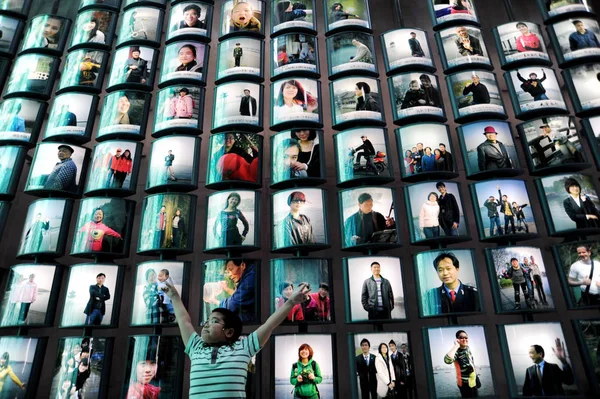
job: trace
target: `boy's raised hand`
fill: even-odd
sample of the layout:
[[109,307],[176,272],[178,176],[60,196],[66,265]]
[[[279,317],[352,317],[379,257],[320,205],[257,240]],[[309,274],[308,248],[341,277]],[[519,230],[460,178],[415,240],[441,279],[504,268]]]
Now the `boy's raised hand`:
[[161,287],[160,289],[170,298],[172,298],[179,295],[179,294],[174,286],[167,281],[165,281],[165,287]]

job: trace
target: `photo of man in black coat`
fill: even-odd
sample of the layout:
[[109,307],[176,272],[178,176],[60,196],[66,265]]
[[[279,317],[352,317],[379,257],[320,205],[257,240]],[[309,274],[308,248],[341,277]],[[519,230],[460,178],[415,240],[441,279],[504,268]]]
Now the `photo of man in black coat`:
[[503,143],[497,140],[497,134],[498,134],[492,126],[486,126],[483,133],[487,139],[477,147],[478,168],[482,171],[511,168],[512,166],[511,161],[508,155],[506,148]]
[[440,194],[437,201],[440,208],[440,212],[438,217],[439,223],[443,230],[446,236],[459,236],[458,231],[460,220],[460,210],[454,194],[447,193],[446,185],[442,182],[437,182],[436,187]]
[[565,344],[561,342],[560,338],[556,338],[556,347],[552,349],[556,356],[562,362],[562,368],[558,365],[544,361],[545,352],[542,346],[538,345],[531,345],[529,352],[529,356],[535,364],[527,368],[523,388],[523,396],[565,396],[563,384],[570,385],[574,383],[574,378],[571,367],[567,362]]
[[246,88],[243,91],[245,95],[241,98],[239,110],[240,115],[247,116],[256,116],[257,110],[257,103],[255,98],[250,95],[250,90]]
[[87,315],[85,322],[85,325],[101,325],[106,309],[105,302],[111,298],[110,293],[108,288],[104,286],[106,275],[103,273],[99,273],[96,277],[97,283],[89,287],[89,291],[90,297],[83,313]]
[[361,399],[377,399],[377,383],[375,363],[376,356],[370,353],[370,343],[366,338],[361,340],[360,344],[362,353],[355,357],[356,369],[360,383]]
[[476,75],[472,75],[472,83],[466,85],[463,91],[463,95],[467,95],[472,92],[472,105],[483,104],[490,104],[490,97],[489,92],[487,88],[484,84],[480,83],[480,78]]

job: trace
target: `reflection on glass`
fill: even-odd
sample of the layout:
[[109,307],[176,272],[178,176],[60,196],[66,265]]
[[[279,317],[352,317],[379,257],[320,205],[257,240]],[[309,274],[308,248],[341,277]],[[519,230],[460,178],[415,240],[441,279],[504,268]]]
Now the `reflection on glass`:
[[[0,340],[0,393],[4,396],[14,398],[24,398],[28,393],[27,388],[28,382],[29,384],[38,342],[38,338],[8,337],[2,337]],[[8,380],[12,380],[12,384]]]
[[17,57],[7,83],[5,91],[5,95],[14,92],[30,92],[40,94],[45,94],[49,89],[49,80],[54,68],[56,58],[37,54],[28,54]]
[[159,194],[145,198],[141,228],[140,241],[138,245],[138,251],[156,250],[165,249],[192,249],[191,237],[189,237],[190,227],[194,222],[191,217],[192,207],[194,202],[191,196],[180,194]]
[[99,144],[95,147],[92,162],[91,170],[86,187],[86,191],[115,188],[134,189],[131,184],[133,178],[132,174],[134,163],[137,162],[137,144],[132,142],[122,141],[111,141]]
[[13,179],[17,179],[21,172],[21,170],[15,170],[18,164],[22,165],[22,159],[24,159],[24,150],[22,147],[14,146],[0,146],[0,194],[13,194],[16,189]]
[[[56,199],[43,199],[33,202],[29,207],[28,212],[24,222],[24,226],[19,246],[18,255],[34,254],[47,252],[51,253],[58,250],[58,245],[61,240],[60,234],[62,229],[65,208],[66,206],[66,200]],[[67,220],[71,215],[66,215]]]
[[44,15],[33,18],[30,22],[28,30],[23,41],[22,50],[33,48],[45,48],[62,50],[59,47],[62,36],[67,34],[63,18],[55,17],[55,16]]
[[[96,51],[79,50],[69,54],[62,72],[61,78],[58,89],[62,89],[73,86],[94,87],[98,86],[99,73],[103,63],[105,54],[104,52]],[[102,77],[100,77],[100,82],[102,81]]]

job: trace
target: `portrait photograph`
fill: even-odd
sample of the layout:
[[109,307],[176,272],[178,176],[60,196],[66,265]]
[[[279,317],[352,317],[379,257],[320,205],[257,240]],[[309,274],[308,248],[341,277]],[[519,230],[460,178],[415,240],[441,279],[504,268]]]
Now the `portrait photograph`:
[[498,326],[498,330],[503,347],[502,353],[504,360],[504,364],[511,394],[517,396],[575,396],[578,392],[577,384],[571,366],[571,356],[579,357],[579,353],[572,354],[567,349],[562,328],[560,322],[546,322],[544,323],[510,324]]
[[6,11],[7,13],[14,14],[21,17],[26,18],[28,13],[31,6],[31,0],[7,0],[0,3],[0,10]]
[[[415,123],[396,129],[397,148],[403,162],[401,169],[403,179],[407,181],[415,181],[437,176],[455,177],[457,175],[456,168],[456,155],[452,147],[451,138],[448,126],[440,123]],[[423,144],[422,137],[426,137],[428,141]]]
[[35,396],[38,381],[41,368],[40,361],[43,361],[46,338],[14,337],[4,336],[0,338],[0,362],[2,362],[0,369],[4,375],[2,394],[8,397],[22,399]]
[[566,104],[560,90],[560,86],[555,73],[553,69],[545,67],[524,67],[509,72],[505,72],[504,76],[511,95],[511,100],[516,117],[520,119],[524,118],[529,114],[533,114],[537,111],[547,113],[553,111],[559,113],[567,113],[568,111]]
[[428,0],[428,3],[432,20],[433,26],[437,29],[450,24],[465,23],[472,25],[479,25],[479,21],[477,16],[473,0]]
[[294,292],[302,287],[307,287],[310,291],[301,303],[294,306],[283,323],[325,323],[333,320],[332,314],[333,310],[330,291],[333,283],[329,260],[313,258],[280,258],[271,260],[271,314],[282,307],[290,298]]
[[65,295],[65,301],[60,323],[60,328],[73,327],[106,327],[115,326],[118,320],[122,278],[122,267],[112,264],[93,263],[95,264],[79,264],[70,266],[68,284]]
[[290,30],[305,30],[312,31],[316,33],[315,0],[297,0],[293,1],[283,0],[271,0],[271,33],[272,35]]
[[74,92],[72,93],[65,93],[54,97],[43,136],[43,141],[64,139],[70,142],[85,143],[91,139],[92,131],[99,101],[98,96],[90,94]]
[[156,97],[154,118],[152,135],[157,138],[174,131],[182,133],[186,133],[195,135],[201,133],[203,117],[203,108],[205,96],[205,89],[199,86],[188,84],[180,84],[168,86],[158,91]]
[[477,219],[480,239],[483,240],[494,237],[495,240],[511,240],[530,239],[537,235],[538,231],[535,220],[526,184],[523,180],[500,179],[496,180],[488,180],[472,184],[470,187],[475,211],[475,215]]
[[33,145],[37,142],[38,136],[47,111],[48,103],[24,98],[14,98],[4,100],[0,102],[0,143],[12,142]]
[[128,256],[134,213],[135,201],[106,197],[97,197],[95,198],[86,198],[80,201],[79,213],[76,222],[71,252],[71,256],[92,257],[107,255],[114,257],[124,257]]
[[494,296],[495,307],[497,313],[547,311],[554,310],[555,306],[549,283],[546,269],[540,248],[524,246],[509,246],[511,247],[486,248],[486,259]]
[[420,313],[421,317],[428,317],[454,315],[458,316],[476,313],[482,310],[480,294],[478,290],[481,286],[478,278],[476,269],[474,251],[467,249],[454,249],[452,250],[441,250],[420,252],[413,256],[417,281]]
[[573,170],[582,169],[588,166],[582,147],[582,142],[576,127],[574,118],[567,116],[550,116],[532,120],[516,126],[523,142],[530,173],[535,174],[542,174],[552,170]]
[[85,191],[86,195],[96,192],[100,194],[108,192],[115,193],[117,196],[120,191],[125,195],[136,193],[137,180],[142,153],[142,144],[138,142],[114,140],[98,143],[94,148],[91,161],[89,175],[86,182]]
[[180,336],[160,335],[134,335],[128,337],[128,352],[127,356],[125,378],[122,391],[122,397],[136,398],[146,396],[164,399],[173,399],[181,397],[181,392],[183,376],[184,346]]
[[521,171],[519,159],[511,129],[510,123],[496,120],[487,120],[463,124],[457,127],[458,136],[461,144],[463,157],[468,177],[475,179],[482,179],[490,177],[509,176],[515,176]]
[[329,73],[329,77],[341,76],[344,72],[354,72],[369,75],[377,75],[377,69],[374,40],[372,35],[366,33],[356,32],[343,32],[331,36],[326,39],[327,46]]
[[444,29],[435,34],[441,56],[443,68],[445,73],[450,73],[459,70],[479,68],[488,69],[492,69],[493,67],[480,29],[472,26],[458,26]]
[[404,124],[416,119],[421,120],[425,118],[444,122],[446,120],[441,93],[437,76],[425,73],[404,73],[395,76],[388,79],[391,101],[393,105],[394,121],[397,124]]
[[29,259],[33,258],[54,257],[61,257],[64,253],[66,242],[73,205],[73,201],[68,199],[53,198],[34,200],[29,206],[28,211],[23,223],[23,228],[16,257]]
[[365,128],[361,127],[347,130],[334,134],[335,156],[338,185],[347,185],[368,180],[379,181],[389,181],[393,180],[393,172],[386,155],[389,153],[387,134],[387,129],[381,128]]
[[341,29],[348,28],[363,30],[371,30],[371,25],[368,0],[347,0],[340,2],[332,0],[323,1],[326,27],[326,32],[330,33]]
[[263,137],[257,134],[251,133],[231,133],[214,134],[210,136],[210,141],[208,155],[208,164],[206,178],[206,187],[212,187],[225,186],[229,187],[233,184],[260,187],[261,183],[261,169],[262,161],[261,157],[262,151]]
[[[600,117],[591,117],[589,118],[580,119],[583,129],[583,131],[587,137],[587,139],[597,165],[600,165]],[[0,109],[2,107],[0,102]],[[0,115],[0,121],[1,119],[1,113]],[[1,132],[0,137],[1,139]]]
[[271,47],[273,52],[271,56],[271,77],[273,78],[288,75],[297,75],[320,76],[318,57],[317,39],[314,35],[295,33],[290,33],[271,39]]
[[205,253],[213,252],[226,251],[234,249],[240,251],[253,251],[261,246],[258,240],[260,236],[258,220],[258,192],[250,190],[227,190],[210,194],[207,198],[207,212],[205,229],[207,233],[205,237]]
[[57,92],[64,92],[72,89],[97,93],[101,91],[108,60],[109,56],[107,52],[98,50],[91,51],[84,49],[79,49],[68,54],[63,68],[61,72],[61,76],[57,90]]
[[260,0],[228,0],[223,2],[221,6],[220,25],[220,39],[235,35],[246,35],[264,37],[264,18],[265,2]]
[[541,204],[544,212],[544,219],[550,235],[561,236],[575,232],[583,236],[600,230],[600,203],[599,196],[592,178],[582,174],[562,174],[544,177],[536,181]]
[[236,82],[227,83],[216,86],[214,90],[214,100],[212,130],[214,132],[226,130],[229,128],[239,127],[252,130],[261,130],[263,109],[261,105],[264,103],[263,94],[263,86],[259,84],[242,81],[234,81]]
[[325,206],[327,199],[327,192],[319,188],[295,188],[279,191],[272,195],[271,209],[272,215],[272,250],[277,252],[312,251],[329,247],[329,243],[327,231],[327,217]]
[[381,35],[382,46],[385,61],[386,71],[388,75],[395,71],[399,70],[417,68],[433,71],[435,68],[428,42],[426,31],[414,28],[407,28],[403,29],[398,29],[386,32]]
[[177,38],[186,38],[209,42],[212,28],[213,12],[213,5],[199,2],[184,1],[170,7],[170,14],[169,23],[166,35],[167,42]]
[[[71,20],[53,15],[39,15],[30,19],[21,46],[21,52],[37,52],[41,53],[46,52],[51,54],[60,55],[63,53],[71,25]],[[10,33],[11,29],[10,18],[0,17],[3,33],[5,33],[5,26]],[[8,23],[5,25],[5,19]]]
[[72,396],[78,396],[89,398],[100,398],[107,394],[110,366],[110,358],[112,354],[113,338],[76,337],[59,338],[56,358],[50,391],[50,398],[62,398]]
[[299,128],[281,132],[271,135],[271,187],[277,187],[292,186],[296,184],[296,180],[299,179],[303,182],[318,184],[320,182],[324,182],[325,176],[325,168],[324,151],[321,150],[321,143],[323,143],[323,131],[307,128]]
[[507,118],[497,80],[495,74],[487,71],[477,70],[476,71],[462,72],[457,73],[447,76],[446,80],[454,114],[455,121],[459,122],[482,117],[493,117],[501,119]]
[[[404,291],[404,284],[400,259],[396,257],[379,256],[358,257],[344,258],[344,275],[346,287],[346,323],[377,323],[395,321],[406,319],[406,315]],[[381,306],[378,300],[379,285],[382,295]]]
[[142,218],[137,253],[142,254],[159,254],[163,251],[172,251],[178,253],[188,253],[193,251],[194,243],[195,212],[197,197],[189,194],[155,194],[144,198]]
[[[115,9],[117,12],[121,7],[121,0],[80,0],[79,7],[79,12],[90,7],[99,6],[111,9]],[[122,1],[126,4],[130,1],[127,0]],[[157,0],[160,1],[165,1],[163,0]],[[134,0],[132,1],[138,1]]]
[[27,154],[27,148],[23,146],[11,145],[2,145],[0,148],[0,197],[10,199],[14,197],[18,186],[20,177]]
[[0,327],[39,325],[49,325],[53,322],[56,297],[60,288],[60,272],[56,265],[44,264],[22,264],[11,267],[8,275],[6,287],[0,307]]
[[379,80],[374,78],[353,76],[352,77],[342,78],[330,83],[330,93],[333,123],[335,129],[341,128],[340,126],[351,125],[361,120],[383,125],[385,121],[383,107],[383,100]]
[[538,6],[544,18],[545,22],[547,22],[563,15],[572,13],[579,14],[586,13],[593,14],[592,8],[588,5],[586,0],[537,0]]
[[554,257],[567,302],[569,309],[592,308],[596,308],[600,303],[600,269],[596,266],[600,263],[599,244],[597,241],[582,241],[575,243],[568,243],[553,246]]
[[144,138],[147,121],[150,108],[151,94],[142,92],[130,90],[124,90],[115,92],[105,95],[99,124],[96,135],[98,141],[122,137],[136,140],[140,140]]
[[433,381],[432,394],[437,398],[476,397],[491,397],[495,395],[494,381],[485,334],[484,326],[478,325],[458,325],[445,327],[433,327],[422,330],[425,343],[427,369],[429,380]]
[[182,190],[196,189],[198,182],[198,165],[200,153],[200,139],[196,137],[175,135],[171,135],[153,141],[151,145],[149,165],[147,174],[146,187],[146,192],[153,192],[165,188],[174,190],[178,188]]
[[296,126],[305,124],[322,126],[322,103],[320,85],[320,81],[315,79],[299,78],[292,78],[277,81],[271,84],[271,126],[280,126],[291,125]]
[[595,114],[600,108],[600,95],[597,93],[600,88],[600,63],[587,63],[587,64],[576,66],[563,70],[562,74],[566,84],[577,116],[589,116]]
[[178,292],[182,294],[183,301],[187,302],[187,286],[188,262],[176,261],[151,261],[138,264],[136,273],[132,314],[131,323],[132,326],[141,326],[148,325],[152,326],[161,325],[172,325],[177,323],[174,308],[171,300],[162,289],[167,287],[167,283],[175,287]]
[[[368,398],[387,395],[390,381],[395,383],[392,393],[392,397],[405,398],[412,398],[416,393],[415,375],[413,358],[409,341],[408,333],[395,331],[382,333],[361,333],[349,334],[350,362],[350,375],[355,376],[350,381],[354,397]],[[386,369],[390,370],[389,375]]]
[[188,41],[178,41],[165,46],[159,82],[161,87],[170,83],[182,83],[186,82],[195,83],[205,83],[206,75],[202,72],[206,70],[208,59],[209,46],[201,43]]
[[108,84],[106,88],[109,92],[123,88],[135,88],[147,91],[151,91],[154,83],[154,78],[158,56],[158,50],[144,46],[126,46],[114,51]]
[[467,219],[461,197],[459,184],[447,181],[431,181],[405,186],[405,190],[407,202],[407,210],[410,217],[409,221],[411,226],[411,242],[427,244],[434,242],[453,242],[469,240],[470,236]]
[[69,45],[69,51],[80,47],[93,48],[100,48],[110,50],[114,39],[116,27],[117,13],[99,9],[92,9],[78,13],[77,17],[72,27],[71,38]]
[[[2,37],[0,37],[0,55],[12,58],[16,53],[23,30],[24,24],[21,20],[0,14],[0,26],[2,26]],[[25,40],[24,45],[27,43]]]
[[263,63],[264,41],[259,39],[244,37],[226,39],[218,44],[216,74],[217,81],[224,81],[228,78],[245,78],[263,80]]
[[304,396],[309,397],[317,396],[323,399],[332,399],[337,397],[334,373],[335,367],[334,360],[335,352],[334,335],[328,334],[287,334],[274,336],[272,342],[274,356],[272,372],[274,376],[273,399],[291,399]]
[[549,57],[540,25],[527,21],[514,21],[495,27],[492,31],[495,41],[502,68],[511,68],[521,64],[531,63],[551,65],[551,61]]
[[255,324],[260,320],[258,311],[260,302],[256,288],[259,281],[260,260],[234,258],[207,260],[202,263],[202,288],[203,296],[201,307],[200,320],[207,320],[214,309],[219,308],[225,308],[238,315],[244,324]]
[[584,361],[586,373],[591,386],[594,391],[598,392],[600,388],[600,373],[599,358],[600,356],[597,349],[600,343],[600,319],[587,319],[583,320],[577,320],[571,321],[574,327],[579,341],[580,354]]
[[548,30],[549,35],[555,45],[555,52],[559,64],[562,67],[572,64],[573,62],[597,59],[600,57],[600,25],[595,19],[582,17],[572,18],[549,25]]
[[73,145],[45,142],[37,145],[24,191],[33,193],[37,192],[60,193],[73,196],[81,193],[83,186],[83,181],[82,176],[85,176],[89,157],[90,150],[86,148]]
[[3,98],[20,96],[24,94],[29,97],[35,97],[44,100],[48,100],[52,91],[60,60],[53,56],[38,54],[25,54],[17,57],[13,63],[13,67],[6,84]]
[[153,7],[145,7],[142,6],[130,8],[122,13],[120,20],[120,27],[117,40],[117,46],[135,43],[146,44],[157,47],[160,45],[162,28],[162,23],[164,19],[164,10]]
[[[395,219],[394,194],[394,189],[385,187],[362,187],[340,191],[338,196],[341,213],[340,227],[343,232],[342,240],[342,248],[346,249],[366,247],[395,247],[398,243],[398,233]],[[370,223],[364,222],[370,220]]]

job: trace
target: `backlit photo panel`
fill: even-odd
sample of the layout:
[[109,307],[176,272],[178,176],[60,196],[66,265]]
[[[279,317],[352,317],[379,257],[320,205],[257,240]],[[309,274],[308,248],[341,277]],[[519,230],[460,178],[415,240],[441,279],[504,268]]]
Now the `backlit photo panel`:
[[325,203],[327,199],[327,192],[318,188],[296,188],[276,192],[272,197],[272,251],[293,251],[297,250],[304,251],[318,250],[329,246],[327,230],[327,220],[325,208]]
[[308,287],[311,291],[300,304],[294,306],[284,321],[288,323],[321,323],[333,321],[332,314],[333,310],[330,289],[332,282],[329,261],[325,259],[307,258],[292,258],[290,259],[271,259],[271,268],[272,281],[271,288],[271,312],[278,310],[289,300],[294,291],[302,287]]
[[366,77],[353,76],[351,77],[343,78],[330,83],[330,92],[332,111],[333,125],[335,129],[341,129],[359,121],[379,125],[383,125],[385,121],[383,109],[383,100],[379,80]]
[[164,47],[164,52],[159,82],[161,88],[170,83],[182,83],[186,82],[199,84],[204,83],[206,76],[205,72],[208,62],[208,54],[210,50],[210,46],[201,43],[188,41],[177,41]]
[[171,135],[155,140],[151,145],[149,166],[146,182],[146,192],[153,192],[163,189],[181,191],[193,190],[197,187],[198,179],[198,159],[200,151],[200,138],[188,136]]
[[117,194],[121,193],[125,195],[133,194],[136,190],[137,180],[142,153],[142,144],[136,142],[128,141],[113,140],[100,143],[95,146],[92,156],[90,171],[85,188],[86,195],[96,192],[99,193],[107,193],[111,192]]
[[263,98],[263,86],[255,83],[237,81],[218,85],[214,91],[215,103],[213,111],[212,131],[217,132],[240,127],[245,130],[258,131],[262,130]]
[[423,120],[428,119],[438,121],[444,121],[446,120],[441,93],[437,76],[425,73],[402,73],[388,79],[391,99],[393,105],[394,123],[401,125],[417,120]]
[[566,20],[554,23],[547,28],[550,37],[555,45],[557,60],[561,67],[565,67],[574,63],[596,60],[600,57],[600,27],[598,23],[595,19],[583,17],[575,17]]
[[101,90],[105,72],[109,56],[107,52],[98,50],[91,51],[86,49],[79,49],[68,54],[65,65],[61,73],[61,78],[57,90],[59,93],[67,91],[77,90],[89,92],[99,93]]
[[495,74],[487,71],[479,70],[455,73],[446,77],[446,82],[448,86],[455,121],[461,123],[483,117],[506,119],[507,117],[504,107],[497,80]]
[[445,26],[449,25],[466,23],[466,24],[478,26],[479,22],[474,5],[474,0],[428,0],[429,9],[433,25],[436,30]]
[[97,48],[110,50],[114,40],[117,18],[117,13],[99,9],[92,9],[79,13],[72,28],[71,37],[69,44],[70,51],[80,47]]
[[[500,336],[504,343],[502,353],[510,390],[512,395],[527,396],[572,396],[578,393],[577,382],[572,371],[570,358],[573,356],[565,344],[565,337],[560,323],[556,322],[542,323],[512,324],[498,326]],[[541,381],[537,371],[539,366]],[[543,373],[540,364],[543,360]]]
[[309,128],[298,128],[285,131],[271,135],[271,187],[277,187],[292,186],[300,182],[312,185],[324,182],[325,172],[325,164],[323,146],[323,131]]
[[591,308],[596,308],[600,302],[600,290],[598,284],[600,281],[600,271],[594,266],[598,264],[599,259],[598,254],[598,241],[578,241],[580,242],[563,244],[553,246],[554,257],[568,305],[570,309]]
[[595,114],[600,107],[600,95],[597,94],[600,89],[600,63],[588,63],[563,70],[563,77],[567,85],[572,102],[577,116],[586,116]]
[[[63,53],[71,25],[71,20],[54,15],[38,15],[30,20],[22,42],[21,52],[35,52],[59,55]],[[6,17],[0,17],[2,21],[3,31],[5,26],[10,30],[10,24],[4,25],[4,24]],[[11,22],[8,19],[6,22]]]
[[531,116],[542,113],[567,113],[568,109],[561,93],[559,84],[555,73],[553,69],[545,67],[526,67],[511,71],[504,74],[511,96],[511,100],[516,117],[520,119],[527,119]]
[[246,35],[264,37],[265,9],[265,2],[258,0],[227,0],[221,4],[220,27],[220,39],[235,35],[241,36]]
[[320,81],[314,79],[298,78],[293,77],[280,80],[271,84],[271,127],[277,130],[281,127],[292,127],[303,125],[322,126],[322,117],[323,105],[321,95]]
[[262,40],[254,38],[242,37],[237,37],[225,40],[218,44],[217,66],[216,78],[218,82],[224,81],[228,79],[242,78],[263,80],[263,62],[264,44]]
[[47,338],[9,337],[5,337],[0,338],[0,352],[5,364],[3,368],[7,375],[4,378],[2,393],[12,398],[31,398],[35,396],[47,341]]
[[8,13],[9,14],[18,16],[26,19],[28,13],[31,6],[31,0],[8,0],[0,4],[0,9]]
[[209,41],[211,32],[213,15],[213,5],[197,2],[184,1],[172,6],[170,12],[169,24],[166,35],[167,42],[179,38],[188,38],[203,41]]
[[[346,321],[356,323],[364,322],[373,323],[385,322],[406,319],[404,288],[400,259],[395,257],[381,256],[370,256],[366,257],[360,257],[344,258],[346,289]],[[381,280],[382,300],[380,307],[377,297],[377,280]]]
[[227,190],[208,195],[207,207],[206,231],[211,232],[205,236],[205,252],[221,252],[229,250],[246,251],[251,251],[260,247],[259,237],[258,210],[258,192],[247,190]]
[[[355,249],[377,247],[394,247],[399,244],[394,201],[394,190],[386,187],[363,187],[344,190],[338,193],[338,197],[341,211],[340,226],[343,232],[342,249]],[[372,220],[371,228],[366,228],[365,219]]]
[[0,54],[7,57],[11,57],[15,55],[23,31],[24,23],[16,18],[3,15],[0,18],[0,24],[3,29],[3,37],[0,43]]
[[386,32],[381,35],[381,38],[387,74],[390,75],[398,71],[415,68],[431,71],[435,70],[427,38],[427,32],[416,28],[407,28],[403,29],[398,29]]
[[517,125],[518,130],[524,144],[525,152],[531,174],[547,173],[552,170],[575,170],[582,169],[588,166],[582,147],[581,139],[577,131],[574,118],[567,116],[550,116],[536,119]]
[[272,52],[271,57],[271,79],[277,76],[294,75],[319,76],[319,69],[317,40],[316,36],[307,34],[291,33],[272,39],[271,44]]
[[483,179],[487,177],[512,176],[519,174],[520,170],[520,164],[512,134],[510,123],[496,120],[487,120],[468,123],[457,127],[458,136],[460,140],[462,149],[463,157],[469,178],[476,179]]
[[12,71],[8,78],[4,92],[4,98],[20,96],[33,97],[45,100],[49,99],[53,88],[56,74],[61,60],[52,56],[37,54],[26,54],[17,57],[13,64]]
[[[275,399],[290,399],[302,396],[310,397],[316,395],[323,399],[332,399],[336,397],[336,382],[334,376],[335,365],[334,361],[335,351],[334,336],[330,334],[288,334],[274,337],[273,342],[273,361],[274,385],[271,397]],[[308,363],[304,364],[305,360],[308,359]]]
[[467,217],[465,213],[460,193],[460,184],[447,181],[434,181],[405,186],[409,220],[411,228],[411,243],[424,242],[422,243],[466,241],[470,238]]
[[360,32],[344,32],[328,37],[326,43],[327,43],[329,72],[330,79],[336,77],[348,72],[364,73],[370,75],[377,75],[377,67],[375,61],[376,56],[373,36],[369,34]]
[[259,280],[260,260],[233,258],[226,259],[217,259],[203,262],[202,287],[202,299],[200,316],[201,320],[208,320],[213,309],[220,308],[225,308],[237,314],[243,323],[254,324],[259,320],[259,305],[257,285]]
[[156,98],[153,128],[152,133],[153,137],[161,137],[171,132],[188,133],[194,135],[202,133],[203,112],[203,108],[205,96],[205,89],[199,86],[188,84],[181,84],[168,86],[158,91]]
[[550,235],[562,236],[576,231],[582,236],[598,231],[600,227],[600,203],[597,190],[591,177],[581,174],[562,174],[540,178],[536,183],[544,212],[545,219]]
[[157,47],[160,45],[162,28],[162,24],[164,19],[164,10],[152,7],[132,7],[122,13],[120,19],[120,27],[117,42],[117,46],[137,43],[142,44],[146,44]]
[[478,68],[493,69],[483,38],[481,30],[475,27],[458,25],[458,26],[442,30],[436,34],[436,38],[440,52],[445,73],[461,70]]
[[271,0],[271,33],[272,35],[289,31],[297,31],[306,30],[316,33],[316,23],[315,8],[316,4],[315,0],[300,0],[296,1],[284,0]]
[[59,289],[59,283],[61,272],[57,265],[51,264],[22,264],[11,267],[0,310],[1,316],[0,323],[2,327],[29,325],[50,325],[54,319],[55,299]]
[[457,326],[427,328],[423,330],[429,381],[432,385],[433,395],[437,398],[475,397],[490,397],[495,395],[495,389],[484,327],[479,325],[455,325]]
[[15,196],[20,177],[27,153],[27,149],[23,146],[6,145],[4,146],[0,146],[0,197],[10,199]]
[[357,184],[368,181],[374,181],[384,182],[393,180],[393,175],[391,166],[387,155],[389,151],[387,135],[387,129],[381,128],[355,128],[342,131],[334,135],[335,152],[336,158],[337,181],[339,186],[347,186]]
[[263,153],[263,139],[261,135],[250,133],[240,133],[228,132],[230,133],[214,134],[210,136],[209,158],[209,166],[207,169],[206,182],[206,186],[212,188],[225,187],[230,187],[234,184],[238,186],[251,186],[260,187],[261,183],[261,169]]
[[17,254],[18,258],[57,257],[63,256],[65,247],[67,235],[73,204],[72,200],[55,198],[37,200],[31,203],[23,223],[23,228]]
[[576,331],[580,352],[584,361],[586,373],[592,389],[596,392],[600,391],[600,370],[598,366],[598,356],[597,349],[600,342],[600,319],[585,319],[583,320],[573,320],[572,323]]
[[127,138],[136,140],[140,140],[145,137],[146,127],[146,122],[150,108],[151,94],[138,91],[127,90],[114,92],[105,96],[99,124],[96,135],[96,139],[100,141],[106,140],[112,138]]
[[72,265],[70,269],[67,289],[65,295],[65,301],[60,324],[60,328],[71,327],[108,327],[113,326],[118,322],[122,272],[121,267],[113,264],[96,264],[84,264]]
[[544,64],[551,65],[551,61],[549,57],[540,25],[529,21],[514,21],[495,27],[492,31],[496,44],[502,68],[506,69],[525,64]]
[[187,272],[188,262],[166,261],[151,261],[138,264],[135,281],[133,305],[131,323],[132,326],[142,326],[146,325],[157,326],[161,325],[166,326],[176,324],[176,318],[173,306],[171,300],[161,288],[165,288],[167,283],[175,287],[177,291],[181,293],[183,300],[187,304]]
[[501,313],[530,311],[528,312],[554,310],[555,304],[550,288],[547,271],[540,249],[535,247],[514,246],[499,248],[486,248],[486,254],[491,285],[493,289],[496,312]]
[[327,0],[323,2],[326,28],[326,32],[328,33],[340,30],[351,29],[360,29],[370,31],[371,25],[368,0],[347,0],[342,3],[334,0]]
[[478,222],[479,234],[481,240],[492,238],[499,240],[518,240],[535,238],[538,232],[529,195],[525,181],[521,180],[501,179],[497,180],[489,180],[472,184],[471,189],[475,211]]
[[591,16],[595,15],[593,10],[586,0],[537,0],[538,5],[545,22],[547,23],[553,20],[561,18],[570,14],[588,14]]
[[72,92],[74,93],[66,93],[54,97],[43,136],[43,141],[64,140],[75,143],[86,143],[91,139],[92,131],[99,101],[98,96],[91,94]]
[[0,142],[4,143],[9,142],[21,143],[28,145],[34,145],[37,141],[46,112],[48,105],[44,102],[32,100],[24,98],[12,98],[0,102]]
[[107,88],[108,91],[125,88],[132,88],[147,91],[152,91],[158,56],[158,50],[145,46],[127,46],[119,49],[114,52]]
[[478,279],[473,250],[465,249],[454,249],[450,250],[424,251],[413,256],[417,278],[420,312],[421,317],[432,317],[452,314],[456,316],[480,312],[482,308],[479,290],[481,286]]

